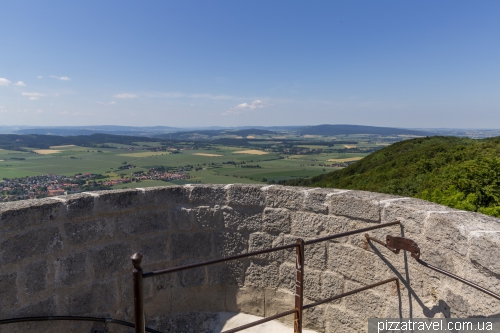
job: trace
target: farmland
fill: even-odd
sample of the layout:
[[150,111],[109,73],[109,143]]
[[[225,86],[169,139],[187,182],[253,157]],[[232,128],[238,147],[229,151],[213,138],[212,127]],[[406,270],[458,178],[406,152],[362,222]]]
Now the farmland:
[[313,140],[296,142],[288,140],[267,138],[251,140],[235,140],[221,143],[211,142],[206,143],[173,141],[169,142],[138,141],[126,144],[107,142],[92,146],[66,145],[51,146],[46,149],[25,146],[15,150],[0,150],[0,179],[10,179],[39,176],[50,174],[72,177],[78,174],[96,174],[104,176],[104,181],[132,178],[136,175],[145,174],[156,168],[160,168],[166,172],[178,172],[186,174],[186,179],[160,180],[147,179],[115,184],[110,188],[125,188],[194,183],[273,183],[296,178],[312,177],[341,168],[377,149],[383,145],[366,140],[348,149],[344,143],[335,144],[335,139],[318,143]]

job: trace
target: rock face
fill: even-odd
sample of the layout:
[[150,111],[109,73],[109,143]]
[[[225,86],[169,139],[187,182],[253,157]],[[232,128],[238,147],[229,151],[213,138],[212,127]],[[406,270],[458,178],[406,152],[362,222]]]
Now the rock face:
[[[420,245],[422,259],[500,294],[500,220],[480,214],[459,211],[420,200],[359,191],[247,185],[188,185],[184,186],[95,192],[44,199],[0,204],[0,319],[27,316],[60,315],[81,315],[105,317],[133,321],[130,255],[138,251],[144,255],[144,272],[294,243],[298,237],[306,240],[398,220],[402,225],[373,230],[370,234],[383,240],[387,234],[411,238]],[[399,277],[401,289],[399,295],[394,282],[305,311],[305,327],[321,332],[365,332],[369,317],[452,317],[491,316],[500,314],[500,302],[478,291],[420,265],[409,256],[393,254],[381,246],[368,244],[362,234],[305,246],[305,304],[393,277]],[[147,322],[164,327],[167,323],[160,318],[176,322],[190,313],[201,313],[198,319],[184,321],[207,326],[202,319],[215,312],[240,312],[266,317],[293,308],[295,258],[292,251],[282,251],[144,280],[145,311]],[[0,325],[0,332],[26,331],[27,324]],[[74,324],[50,325],[52,331],[65,331]],[[42,324],[30,323],[35,330],[44,331]],[[289,317],[282,320],[291,325],[293,320]]]

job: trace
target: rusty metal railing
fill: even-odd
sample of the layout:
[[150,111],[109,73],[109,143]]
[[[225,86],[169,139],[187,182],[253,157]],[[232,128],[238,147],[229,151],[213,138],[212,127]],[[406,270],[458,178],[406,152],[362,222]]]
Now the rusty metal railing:
[[135,333],[145,333],[145,327],[143,287],[143,279],[151,277],[175,272],[224,262],[282,250],[296,248],[296,268],[295,301],[295,308],[257,321],[222,332],[223,333],[232,333],[289,315],[294,314],[294,333],[302,333],[302,328],[303,310],[357,293],[372,288],[391,282],[395,281],[399,291],[399,281],[396,277],[389,279],[325,299],[311,304],[303,305],[304,257],[304,251],[305,245],[336,239],[377,229],[400,224],[398,221],[350,231],[307,241],[299,238],[296,243],[227,257],[202,262],[188,265],[154,271],[144,273],[141,267],[143,257],[140,253],[136,253],[131,256],[133,267],[133,289],[134,299]]
[[369,234],[365,234],[365,238],[369,241],[375,242],[385,247],[395,254],[398,254],[402,250],[410,252],[412,257],[420,264],[428,268],[438,272],[454,279],[472,287],[490,296],[500,300],[500,295],[497,294],[472,282],[451,273],[435,266],[431,265],[420,259],[420,249],[417,244],[412,240],[407,238],[399,237],[395,237],[388,235],[386,237],[386,243],[381,241],[376,238],[369,236]]

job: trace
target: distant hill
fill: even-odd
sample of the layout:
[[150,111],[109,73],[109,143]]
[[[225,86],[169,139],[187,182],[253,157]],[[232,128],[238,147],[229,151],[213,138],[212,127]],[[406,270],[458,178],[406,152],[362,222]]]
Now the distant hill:
[[124,136],[104,134],[98,134],[75,136],[71,136],[67,137],[54,135],[42,135],[34,134],[28,135],[6,134],[0,134],[0,148],[10,150],[18,150],[24,147],[47,149],[51,146],[66,145],[74,145],[92,147],[98,147],[101,145],[108,143],[114,143],[131,145],[135,145],[135,142],[144,142],[159,141],[146,137]]
[[459,209],[482,212],[489,215],[500,217],[500,137],[478,140],[466,138],[448,137],[428,137],[402,141],[380,150],[341,170],[307,179],[289,181],[284,184],[306,186],[339,188],[363,190],[420,198]]
[[424,131],[385,127],[366,126],[354,125],[333,125],[323,124],[325,125],[309,126],[299,128],[301,135],[325,135],[329,136],[342,135],[362,134],[381,135],[387,136],[394,135],[427,136],[434,135],[432,132]]
[[66,136],[89,135],[99,133],[103,134],[124,135],[147,136],[152,136],[158,134],[176,132],[180,131],[180,128],[161,126],[140,127],[132,126],[100,125],[102,126],[68,126],[46,127],[42,127],[24,128],[13,131],[16,134],[34,134],[55,135]]

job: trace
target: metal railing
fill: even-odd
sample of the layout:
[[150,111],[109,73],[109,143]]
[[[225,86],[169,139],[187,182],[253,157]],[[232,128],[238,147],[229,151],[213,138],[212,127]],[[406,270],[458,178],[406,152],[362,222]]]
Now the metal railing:
[[438,272],[454,279],[472,287],[490,296],[500,300],[500,295],[497,294],[472,282],[451,273],[435,266],[431,265],[420,259],[420,249],[416,243],[412,240],[407,238],[399,237],[395,237],[388,235],[386,237],[386,243],[381,241],[376,238],[369,236],[369,234],[365,234],[365,238],[369,241],[375,242],[385,247],[395,254],[397,254],[402,250],[410,252],[412,257],[420,264],[428,268]]
[[221,332],[224,333],[232,333],[289,315],[294,314],[294,333],[302,333],[303,310],[307,309],[369,289],[391,282],[396,282],[399,291],[399,280],[395,277],[329,298],[314,303],[303,305],[304,257],[304,247],[308,245],[340,238],[373,230],[400,224],[400,221],[387,223],[337,234],[307,241],[299,238],[296,243],[222,258],[171,268],[148,272],[144,273],[141,267],[143,257],[140,253],[136,253],[131,256],[133,267],[133,289],[134,299],[135,333],[145,333],[143,279],[151,277],[180,271],[224,262],[282,250],[296,248],[296,268],[295,301],[295,308],[245,325]]

